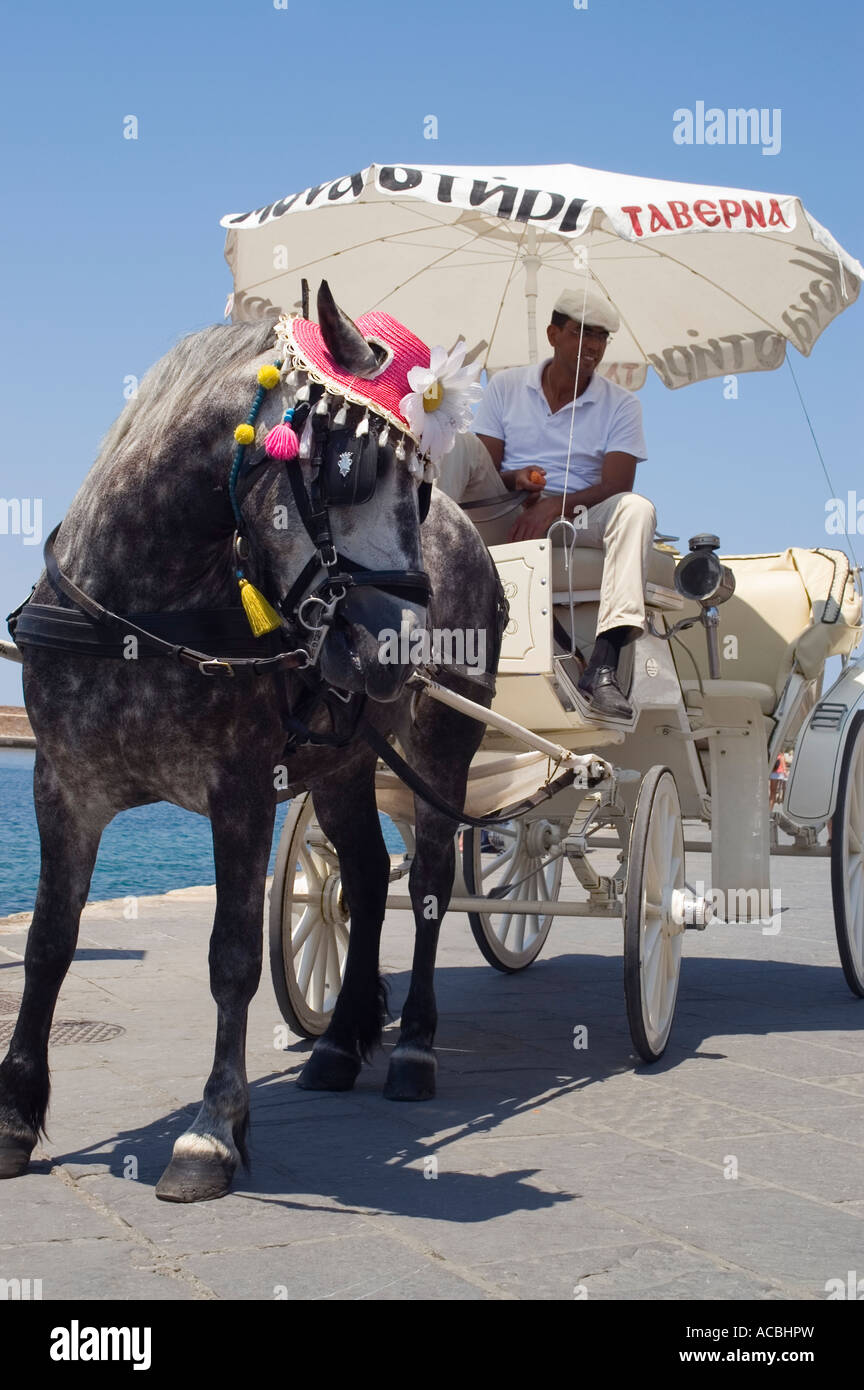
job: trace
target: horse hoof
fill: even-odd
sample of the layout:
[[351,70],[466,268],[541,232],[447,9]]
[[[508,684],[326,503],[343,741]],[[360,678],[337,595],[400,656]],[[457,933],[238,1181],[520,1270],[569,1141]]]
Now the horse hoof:
[[25,1141],[6,1136],[0,1138],[0,1180],[19,1176],[27,1170],[34,1145],[29,1144]]
[[361,1069],[361,1063],[355,1054],[347,1052],[330,1043],[323,1045],[318,1043],[297,1079],[297,1084],[301,1089],[332,1091],[346,1091],[352,1089]]
[[437,1064],[434,1054],[413,1047],[410,1052],[401,1053],[394,1051],[389,1065],[387,1079],[383,1093],[384,1098],[393,1101],[423,1101],[435,1098]]
[[163,1201],[185,1203],[213,1200],[223,1197],[230,1191],[234,1174],[234,1165],[225,1161],[186,1157],[173,1159],[161,1177],[155,1191],[156,1198]]

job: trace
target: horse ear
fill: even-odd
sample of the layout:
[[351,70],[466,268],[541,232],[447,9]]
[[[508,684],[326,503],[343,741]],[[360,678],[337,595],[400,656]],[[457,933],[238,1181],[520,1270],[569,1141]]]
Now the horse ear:
[[317,297],[318,320],[325,346],[335,362],[350,374],[361,378],[372,375],[379,367],[379,359],[373,348],[362,335],[353,322],[336,304],[326,279],[321,281]]

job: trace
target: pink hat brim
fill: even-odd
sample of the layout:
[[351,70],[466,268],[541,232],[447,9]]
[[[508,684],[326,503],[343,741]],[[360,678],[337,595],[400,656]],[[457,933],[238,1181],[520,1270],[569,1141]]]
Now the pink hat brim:
[[336,363],[327,349],[319,326],[306,318],[290,319],[286,337],[300,370],[308,370],[331,394],[343,396],[353,403],[366,406],[387,419],[397,428],[411,435],[406,419],[400,409],[400,400],[412,390],[406,375],[412,366],[430,366],[430,351],[424,343],[390,315],[377,311],[371,311],[355,320],[357,329],[366,338],[383,344],[392,355],[374,378],[352,376]]

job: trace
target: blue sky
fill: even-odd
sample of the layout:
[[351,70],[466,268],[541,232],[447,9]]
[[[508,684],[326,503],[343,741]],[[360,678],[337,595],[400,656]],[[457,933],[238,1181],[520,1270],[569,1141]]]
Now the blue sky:
[[[45,1],[9,12],[4,26],[7,63],[0,99],[3,191],[2,466],[0,496],[41,496],[46,530],[61,518],[123,401],[124,376],[139,375],[183,333],[221,319],[230,283],[218,218],[373,162],[575,163],[645,175],[795,193],[855,256],[863,256],[859,10],[839,1],[767,0],[695,6],[691,0],[592,0],[578,12],[570,0],[344,4],[341,0],[276,9],[271,0],[150,0],[146,6]],[[727,402],[717,381],[671,393],[653,379],[641,393],[650,455],[637,484],[657,502],[661,527],[683,537],[710,528],[730,552],[825,544],[824,505],[828,491],[786,367],[778,372],[741,377],[739,400]],[[862,303],[830,326],[807,361],[789,352],[837,490],[864,489],[860,463]],[[702,100],[709,106],[782,108],[782,152],[766,158],[757,147],[676,145],[672,112]],[[41,566],[38,548],[0,534],[0,605],[4,614],[24,597]],[[0,662],[0,704],[21,701],[17,669]],[[138,116],[139,140],[122,139],[123,117]],[[438,142],[423,140],[423,118],[438,116]]]

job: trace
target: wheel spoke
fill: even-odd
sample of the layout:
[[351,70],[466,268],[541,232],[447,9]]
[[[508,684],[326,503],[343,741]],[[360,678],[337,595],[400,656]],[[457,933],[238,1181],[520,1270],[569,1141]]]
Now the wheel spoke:
[[305,872],[307,880],[307,891],[314,892],[323,885],[326,878],[326,870],[322,873],[320,864],[307,845],[301,843],[298,849],[298,857],[301,868]]
[[492,924],[494,933],[501,945],[506,947],[507,938],[513,918],[512,911],[504,914],[496,924],[495,916],[490,916],[490,921]]
[[309,989],[307,993],[307,1000],[317,1013],[323,1012],[324,1002],[327,959],[332,938],[330,932],[325,929],[320,935],[317,945]]
[[649,926],[646,922],[645,947],[643,958],[643,966],[645,1001],[649,1021],[653,1024],[658,1016],[660,999],[662,988],[663,965],[662,931],[659,922]]
[[502,873],[505,867],[516,853],[518,848],[518,842],[515,838],[511,845],[498,853],[489,861],[484,862],[481,858],[482,869],[480,882],[485,883],[490,880],[497,880],[497,876]]
[[328,942],[325,975],[325,993],[323,1005],[326,1010],[331,1000],[335,1003],[342,981],[342,972],[336,931],[330,935]]
[[310,937],[305,946],[297,975],[298,984],[303,995],[308,998],[310,980],[321,949],[322,942],[326,929],[323,919],[319,918],[319,929]]
[[291,941],[292,956],[296,957],[312,935],[323,923],[322,915],[317,905],[306,904],[296,928],[292,930]]
[[[526,914],[518,914],[517,919],[515,950],[520,953],[525,950],[525,934],[527,919]],[[518,901],[524,901],[529,897],[530,883],[530,879],[519,885],[516,891],[516,897]]]

